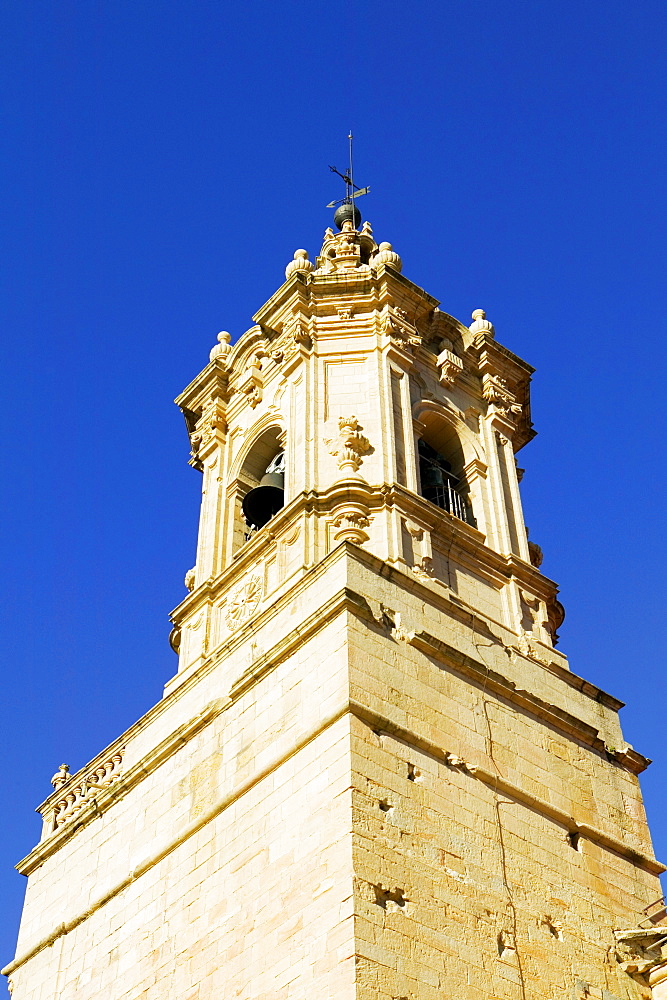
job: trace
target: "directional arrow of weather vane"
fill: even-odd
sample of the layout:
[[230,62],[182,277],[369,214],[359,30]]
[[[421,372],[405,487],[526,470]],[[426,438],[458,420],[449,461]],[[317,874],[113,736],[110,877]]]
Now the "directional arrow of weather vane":
[[352,147],[353,137],[351,131],[348,136],[349,144],[349,168],[347,173],[342,173],[334,166],[330,165],[329,169],[336,174],[345,182],[346,188],[346,193],[344,198],[329,203],[326,208],[334,208],[341,204],[353,202],[357,198],[370,192],[370,186],[360,188],[354,183],[353,176],[353,164]]

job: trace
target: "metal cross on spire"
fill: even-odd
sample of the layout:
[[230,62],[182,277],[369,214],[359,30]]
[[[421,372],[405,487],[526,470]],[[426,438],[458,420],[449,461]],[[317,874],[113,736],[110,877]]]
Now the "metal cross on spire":
[[330,208],[334,208],[340,205],[352,205],[351,217],[354,219],[355,213],[355,199],[370,192],[370,186],[361,188],[354,183],[353,172],[353,136],[351,130],[348,136],[349,144],[349,167],[347,172],[343,173],[334,166],[330,165],[329,169],[340,177],[345,183],[346,189],[345,198],[331,202],[325,207]]

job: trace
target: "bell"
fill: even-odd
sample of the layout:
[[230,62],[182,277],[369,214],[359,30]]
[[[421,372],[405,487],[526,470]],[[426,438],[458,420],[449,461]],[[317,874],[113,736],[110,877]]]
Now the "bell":
[[444,478],[442,469],[432,464],[428,464],[422,463],[421,473],[422,489],[444,487]]
[[284,473],[279,471],[265,473],[261,480],[259,485],[248,492],[243,499],[242,504],[243,515],[248,523],[258,529],[264,526],[284,505]]

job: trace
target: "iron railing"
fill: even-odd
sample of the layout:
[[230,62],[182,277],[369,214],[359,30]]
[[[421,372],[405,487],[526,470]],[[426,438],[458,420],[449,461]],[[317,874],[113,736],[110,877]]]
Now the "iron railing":
[[456,517],[464,522],[469,523],[468,508],[463,498],[451,481],[445,479],[442,485],[426,487],[423,492],[424,497],[432,503]]

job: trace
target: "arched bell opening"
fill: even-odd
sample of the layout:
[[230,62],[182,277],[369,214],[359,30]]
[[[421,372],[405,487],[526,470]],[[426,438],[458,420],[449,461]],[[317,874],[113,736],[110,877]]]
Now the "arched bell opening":
[[260,479],[259,484],[251,489],[244,497],[242,503],[242,513],[247,524],[253,533],[263,527],[284,505],[284,487],[285,453],[281,450],[270,462]]
[[239,548],[271,520],[284,505],[285,471],[285,451],[280,439],[282,435],[279,428],[273,426],[259,436],[248,450],[236,480],[236,511],[234,537],[234,549]]
[[419,492],[425,499],[467,523],[476,525],[469,497],[469,491],[464,471],[465,459],[461,441],[452,425],[433,414],[424,414],[422,420],[425,430],[418,443]]

